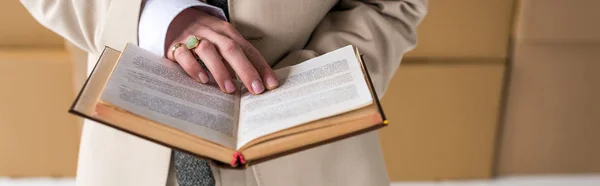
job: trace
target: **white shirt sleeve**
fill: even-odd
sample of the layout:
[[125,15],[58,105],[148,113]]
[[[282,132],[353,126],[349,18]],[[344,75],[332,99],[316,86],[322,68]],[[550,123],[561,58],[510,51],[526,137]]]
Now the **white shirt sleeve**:
[[140,18],[138,32],[139,46],[156,54],[164,57],[165,47],[165,40],[168,27],[175,17],[184,10],[188,8],[193,7],[226,21],[227,19],[222,9],[202,2],[198,0],[147,0],[142,10]]

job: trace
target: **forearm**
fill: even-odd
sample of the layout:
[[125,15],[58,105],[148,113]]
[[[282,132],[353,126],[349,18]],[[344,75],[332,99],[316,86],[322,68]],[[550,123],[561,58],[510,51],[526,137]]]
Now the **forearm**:
[[99,36],[106,22],[105,17],[111,5],[111,0],[80,1],[74,0],[21,0],[21,2],[34,18],[41,24],[69,41],[78,47],[86,51],[95,53],[101,51],[104,47],[99,41]]

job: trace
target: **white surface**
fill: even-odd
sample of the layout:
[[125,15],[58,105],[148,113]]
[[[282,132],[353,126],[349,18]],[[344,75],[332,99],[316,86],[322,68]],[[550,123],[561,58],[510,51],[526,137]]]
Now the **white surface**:
[[[523,176],[505,177],[492,180],[473,180],[451,181],[429,182],[401,182],[394,183],[390,186],[600,186],[600,174],[596,175],[563,175],[531,176]],[[51,178],[10,178],[0,177],[0,186],[75,186],[74,179],[64,178],[55,179]]]
[[75,182],[74,179],[70,178],[12,178],[0,177],[0,186],[75,186]]
[[394,183],[390,186],[600,186],[600,174],[595,175],[555,175],[533,176],[520,176],[502,177],[492,180],[469,180],[451,181],[429,182],[410,182]]

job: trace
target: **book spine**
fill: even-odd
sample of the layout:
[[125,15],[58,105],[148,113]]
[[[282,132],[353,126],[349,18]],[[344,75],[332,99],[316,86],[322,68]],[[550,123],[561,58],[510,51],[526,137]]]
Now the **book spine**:
[[246,164],[246,161],[244,157],[241,153],[241,152],[238,151],[233,154],[233,158],[231,162],[231,166],[233,167],[237,167],[238,164]]

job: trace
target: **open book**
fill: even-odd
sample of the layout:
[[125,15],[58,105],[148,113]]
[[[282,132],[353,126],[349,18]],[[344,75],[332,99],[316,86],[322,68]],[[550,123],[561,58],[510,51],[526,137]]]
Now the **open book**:
[[195,81],[187,75],[179,65],[129,43],[122,53],[107,47],[104,51],[90,76],[73,104],[70,112],[78,115],[164,145],[200,156],[210,158],[235,167],[240,164],[256,163],[275,157],[291,153],[379,128],[387,124],[364,64],[356,48],[347,46],[296,65],[275,70],[280,87],[259,95],[251,95],[240,82],[236,85],[238,90],[233,94],[222,93],[214,81],[204,85]]

